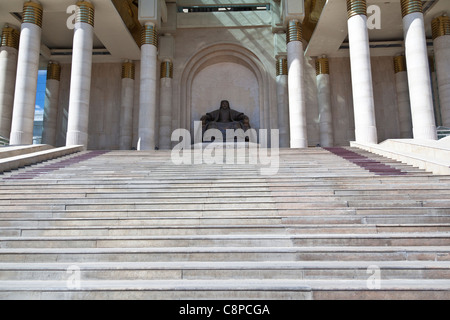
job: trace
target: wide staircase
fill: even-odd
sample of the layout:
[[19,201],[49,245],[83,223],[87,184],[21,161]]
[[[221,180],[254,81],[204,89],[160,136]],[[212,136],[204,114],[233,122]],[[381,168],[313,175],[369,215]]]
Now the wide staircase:
[[450,176],[438,176],[353,148],[312,149],[305,150],[280,150],[278,174],[261,175],[262,164],[173,164],[170,152],[153,152],[85,151],[0,174],[0,299],[450,299]]

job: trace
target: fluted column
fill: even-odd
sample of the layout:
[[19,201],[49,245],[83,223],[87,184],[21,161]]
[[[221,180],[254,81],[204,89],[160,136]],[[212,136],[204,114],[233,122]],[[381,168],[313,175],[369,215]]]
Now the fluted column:
[[395,74],[398,111],[399,116],[399,120],[400,138],[412,138],[412,128],[411,111],[409,94],[408,81],[406,62],[405,56],[401,55],[394,58],[394,66]]
[[289,106],[288,83],[288,63],[287,58],[279,58],[277,61],[277,67],[276,65],[277,73],[276,77],[277,91],[277,102],[278,118],[278,122],[280,141],[280,148],[289,148],[290,144],[289,119]]
[[141,50],[141,68],[140,91],[140,97],[138,141],[137,150],[155,150],[156,145],[155,138],[156,97],[157,69],[157,61],[158,37],[156,27],[153,23],[146,23],[142,29]]
[[374,102],[369,43],[367,24],[367,7],[366,0],[347,0],[348,22],[348,31],[350,50],[351,70],[355,125],[355,136],[357,142],[370,143],[374,144],[378,143]]
[[413,135],[415,139],[427,139],[436,140],[437,136],[433,106],[433,101],[426,40],[424,23],[424,19],[422,11],[422,2],[419,0],[401,0],[401,4],[405,43],[405,53],[407,65],[409,91],[410,95],[411,110],[413,129]]
[[173,63],[169,60],[165,60],[161,65],[160,95],[160,120],[159,127],[159,149],[171,149],[172,118],[172,98],[173,92],[172,88],[173,70]]
[[122,66],[122,75],[121,98],[120,125],[120,129],[119,146],[120,150],[131,150],[132,146],[133,126],[133,115],[134,97],[135,75],[135,64],[131,61],[126,61]]
[[14,28],[7,26],[3,28],[0,49],[0,136],[9,139],[11,130],[12,113],[13,111],[15,86],[16,78],[18,53],[19,41],[19,32]]
[[56,141],[56,129],[58,106],[59,95],[60,81],[61,67],[58,63],[54,62],[49,62],[47,69],[47,79],[46,86],[45,103],[43,123],[42,143],[50,145],[55,147]]
[[10,139],[10,145],[33,144],[33,133],[37,83],[41,42],[43,10],[42,6],[35,2],[26,2],[23,7],[23,15],[21,29],[18,58],[13,112]]
[[331,90],[329,70],[329,62],[327,58],[323,57],[316,60],[316,76],[318,95],[319,115],[320,142],[322,147],[331,147],[334,145],[333,124],[332,112],[331,103]]
[[290,141],[290,148],[308,148],[306,112],[306,102],[304,84],[304,54],[302,40],[302,28],[301,23],[297,20],[292,20],[288,22],[287,41],[288,65],[288,81],[289,103]]
[[73,44],[72,67],[69,104],[68,127],[66,142],[66,146],[77,145],[83,145],[86,149],[88,145],[89,112],[92,63],[93,36],[95,8],[90,2],[85,1],[81,1],[76,3],[79,9],[77,13],[74,34]]
[[432,22],[433,38],[435,58],[436,70],[439,94],[440,107],[442,118],[442,124],[446,127],[450,127],[450,18],[446,15],[435,18]]

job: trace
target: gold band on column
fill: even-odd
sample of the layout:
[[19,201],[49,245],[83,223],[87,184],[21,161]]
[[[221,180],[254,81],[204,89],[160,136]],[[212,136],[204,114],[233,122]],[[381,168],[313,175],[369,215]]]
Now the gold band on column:
[[23,10],[22,23],[29,23],[34,24],[42,28],[43,13],[43,9],[41,5],[30,1],[23,4]]
[[287,44],[288,43],[295,41],[302,41],[302,26],[300,22],[296,20],[292,20],[290,21],[289,22],[286,37]]
[[347,5],[348,19],[349,19],[354,16],[359,15],[363,15],[367,16],[367,5],[366,0],[347,0]]
[[401,0],[402,17],[404,17],[412,13],[423,13],[423,9],[422,2],[421,0]]
[[394,57],[394,67],[395,73],[397,73],[407,71],[406,58],[404,55],[402,55]]
[[4,27],[2,30],[1,40],[1,44],[0,46],[5,46],[17,49],[19,48],[19,44],[20,32],[15,29],[11,27]]
[[132,62],[124,62],[122,66],[122,79],[126,79],[126,78],[134,80],[135,78],[135,64]]
[[160,74],[161,78],[173,78],[173,63],[170,61],[165,61],[161,63],[161,72]]
[[148,44],[153,45],[158,48],[158,36],[156,27],[152,25],[148,24],[148,25],[143,26],[141,32],[141,46]]
[[276,74],[277,76],[284,75],[288,75],[288,62],[286,58],[280,58],[277,60],[276,67]]
[[330,74],[329,69],[329,62],[328,58],[318,58],[316,61],[316,75],[325,74]]
[[86,1],[80,1],[75,4],[78,8],[76,18],[76,22],[79,23],[86,23],[92,25],[90,26],[94,26],[95,12],[95,10],[94,5]]
[[61,67],[59,63],[55,62],[49,62],[47,68],[47,80],[55,80],[60,81],[61,69]]
[[432,32],[433,40],[441,36],[450,35],[450,17],[446,16],[441,16],[432,20]]

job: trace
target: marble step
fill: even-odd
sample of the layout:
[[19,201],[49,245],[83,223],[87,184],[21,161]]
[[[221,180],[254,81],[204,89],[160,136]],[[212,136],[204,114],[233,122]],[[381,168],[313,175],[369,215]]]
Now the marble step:
[[200,235],[146,236],[82,236],[12,237],[0,237],[0,248],[134,248],[157,247],[191,247],[195,246],[208,247],[233,247],[240,246],[265,247],[269,246],[286,247],[296,246],[307,247],[336,246],[450,246],[450,232],[417,232],[415,233],[393,233],[371,234],[294,234],[288,235],[274,234],[214,235]]
[[285,247],[193,247],[161,247],[155,248],[151,247],[135,248],[16,248],[0,249],[0,263],[49,263],[60,262],[77,264],[87,262],[138,262],[191,261],[205,262],[214,261],[251,261],[255,262],[262,261],[388,261],[450,261],[450,246],[349,246]]
[[72,275],[71,271],[78,271],[80,280],[158,280],[167,279],[207,280],[256,279],[282,279],[315,280],[325,279],[336,280],[368,280],[368,270],[377,270],[382,280],[401,279],[450,279],[450,262],[446,261],[368,261],[362,262],[350,261],[270,261],[248,262],[244,261],[228,262],[224,261],[218,262],[172,261],[174,262],[115,262],[81,263],[77,264],[67,263],[0,263],[0,281],[33,280],[47,280],[60,281],[67,280]]
[[327,208],[319,209],[315,208],[301,209],[265,209],[257,208],[253,209],[191,210],[184,210],[180,208],[163,210],[159,209],[139,209],[77,210],[65,210],[64,206],[56,205],[42,209],[38,207],[25,209],[16,207],[11,209],[2,211],[2,218],[22,218],[30,219],[53,218],[125,218],[129,217],[134,218],[168,218],[172,217],[195,218],[214,218],[218,217],[237,218],[242,216],[253,217],[265,216],[269,217],[278,216],[283,218],[317,216],[333,216],[337,218],[353,218],[362,219],[366,217],[389,216],[396,218],[403,216],[446,216],[450,210],[446,208],[426,208],[422,207],[412,208],[355,208]]
[[294,225],[296,224],[283,225],[279,224],[275,225],[266,224],[254,225],[233,225],[226,223],[219,225],[200,225],[198,222],[190,225],[167,225],[163,224],[142,226],[114,226],[111,224],[106,224],[95,226],[88,225],[76,227],[69,227],[65,225],[61,227],[25,227],[21,225],[14,227],[0,227],[0,237],[47,237],[88,236],[161,236],[165,235],[169,236],[186,235],[225,235],[278,234],[283,235],[287,233],[296,235],[309,234],[370,234],[393,233],[411,233],[450,232],[450,224],[427,224],[381,225],[344,224],[336,225],[318,224],[320,225]]
[[381,227],[390,226],[394,227],[398,226],[403,227],[421,225],[448,225],[450,222],[450,215],[400,215],[396,217],[391,215],[383,216],[339,216],[333,215],[305,216],[295,215],[297,216],[282,217],[277,215],[271,216],[264,215],[246,216],[240,215],[239,217],[219,216],[189,217],[170,216],[162,217],[135,217],[131,216],[121,217],[117,217],[55,218],[50,217],[30,218],[21,218],[17,217],[9,218],[0,218],[0,227],[15,228],[83,227],[97,227],[101,226],[118,227],[122,226],[127,227],[139,226],[141,227],[150,226],[154,227],[171,226],[194,226],[217,225],[227,225],[234,226],[251,225],[255,226],[268,225],[291,227],[293,225],[303,225],[304,227],[330,225],[338,227],[342,225],[352,226],[357,225],[376,225]]
[[230,194],[212,193],[206,192],[202,193],[176,194],[149,194],[129,193],[121,194],[98,194],[94,193],[86,194],[18,194],[4,194],[0,195],[0,205],[17,204],[19,203],[23,205],[28,204],[70,204],[74,203],[81,204],[101,202],[116,203],[146,203],[150,202],[159,203],[231,203],[241,203],[245,202],[249,203],[258,202],[283,203],[331,203],[343,205],[355,204],[355,206],[362,206],[361,203],[371,203],[376,202],[381,204],[386,203],[392,204],[396,202],[415,204],[441,204],[450,203],[450,200],[443,200],[443,194],[435,194],[415,195],[411,194],[393,195],[343,195],[339,196],[325,195],[311,195],[292,192],[292,194],[281,195],[280,193],[275,194],[270,192],[259,192],[240,194],[236,193]]
[[311,288],[301,281],[283,280],[238,280],[145,280],[83,281],[80,289],[67,289],[67,281],[0,281],[0,299],[24,299],[28,300],[39,299],[86,299],[90,300],[97,299],[120,299],[170,300],[177,299],[203,299],[214,300],[255,299],[259,300],[276,299],[290,299],[303,300],[312,298]]

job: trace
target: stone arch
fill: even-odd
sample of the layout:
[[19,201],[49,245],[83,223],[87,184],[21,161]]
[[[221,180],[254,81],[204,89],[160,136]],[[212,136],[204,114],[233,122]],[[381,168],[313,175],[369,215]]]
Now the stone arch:
[[234,63],[250,70],[255,77],[258,84],[259,94],[258,92],[259,104],[259,122],[260,128],[269,128],[270,121],[269,102],[269,77],[263,64],[257,56],[249,50],[237,44],[223,43],[219,44],[214,44],[200,50],[193,56],[189,60],[184,68],[180,81],[180,122],[181,126],[189,130],[191,126],[192,102],[192,88],[194,80],[199,73],[206,68],[221,63]]

